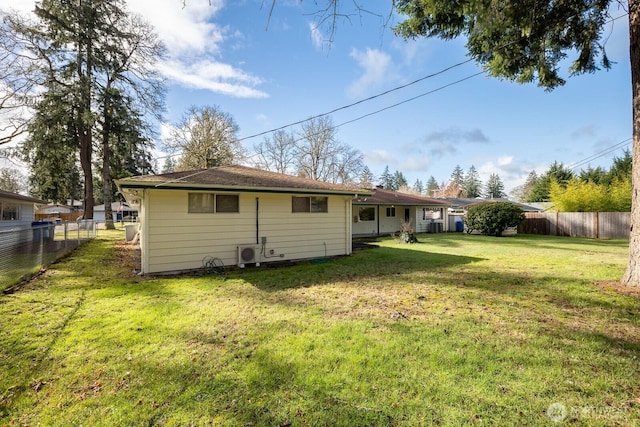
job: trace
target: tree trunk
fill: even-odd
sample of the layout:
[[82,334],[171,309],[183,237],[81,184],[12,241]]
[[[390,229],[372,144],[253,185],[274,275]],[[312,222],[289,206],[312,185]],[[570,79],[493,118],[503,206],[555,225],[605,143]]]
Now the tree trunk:
[[[83,219],[93,219],[94,211],[94,203],[93,196],[94,192],[93,187],[92,164],[91,162],[92,154],[92,145],[91,130],[87,128],[87,126],[83,124],[79,129],[80,133],[80,160],[84,178],[84,182]],[[83,122],[81,118],[79,122]]]
[[110,175],[110,150],[109,139],[111,122],[110,124],[110,107],[108,90],[106,90],[103,108],[103,113],[104,119],[102,140],[103,148],[103,164],[102,168],[103,190],[103,195],[105,218],[105,228],[111,230],[115,229],[113,220],[112,203],[112,187]]
[[622,283],[633,286],[640,286],[640,0],[629,0],[630,61],[631,67],[632,102],[633,140],[632,201],[630,228],[629,256],[627,269],[622,279]]

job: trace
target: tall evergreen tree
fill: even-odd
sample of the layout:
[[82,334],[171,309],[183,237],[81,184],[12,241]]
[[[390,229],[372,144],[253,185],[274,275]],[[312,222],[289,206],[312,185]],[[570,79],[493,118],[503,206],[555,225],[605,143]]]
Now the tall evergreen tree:
[[436,191],[440,189],[440,188],[437,182],[433,176],[430,176],[428,180],[427,180],[425,192],[428,197],[435,197],[436,195]]
[[374,184],[375,178],[373,174],[369,168],[365,165],[362,170],[359,180],[359,185],[364,188],[373,188]]
[[[110,156],[111,152],[110,100],[113,93],[120,93],[135,101],[136,109],[135,114],[146,106],[149,113],[161,110],[152,93],[161,86],[160,79],[150,83],[156,74],[153,63],[161,45],[147,43],[154,40],[153,31],[138,18],[127,13],[124,0],[43,0],[35,3],[34,21],[3,12],[1,41],[13,37],[20,42],[12,46],[13,50],[5,52],[4,58],[27,58],[31,66],[25,68],[29,74],[25,79],[45,92],[52,91],[51,97],[40,96],[34,108],[41,121],[33,126],[43,129],[43,124],[52,128],[56,112],[49,104],[57,99],[68,110],[63,124],[69,133],[64,145],[71,150],[67,158],[78,162],[83,172],[84,218],[93,218],[94,192],[93,164],[99,154],[106,195],[111,194]],[[39,146],[41,138],[31,138],[31,152],[23,154],[34,161],[42,159],[41,151],[52,148]],[[56,170],[44,165],[31,165],[43,172]],[[100,139],[100,149],[96,154],[94,139]],[[37,176],[39,180],[50,181],[57,178]],[[50,118],[41,117],[50,113],[55,114]]]
[[[612,67],[604,48],[609,32],[606,26],[611,21],[610,10],[617,3],[611,0],[593,1],[572,0],[560,1],[550,0],[534,1],[508,0],[497,3],[492,1],[470,2],[466,1],[452,2],[437,0],[399,0],[394,3],[399,13],[406,16],[406,20],[400,22],[395,31],[404,38],[427,37],[437,37],[448,40],[464,36],[469,55],[491,75],[522,83],[536,81],[540,87],[551,90],[565,83],[559,71],[562,64],[569,64],[570,75],[595,72],[600,66],[606,69]],[[628,0],[625,9],[628,13],[630,49],[633,141],[633,157],[636,163],[640,162],[640,5],[637,0]],[[631,216],[630,248],[627,268],[621,282],[640,287],[640,168],[633,168],[633,206]],[[617,2],[624,8],[625,2]],[[566,60],[571,55],[574,60]]]
[[379,179],[381,185],[386,189],[393,190],[394,184],[394,177],[391,173],[388,165],[387,165]]
[[599,166],[595,168],[590,166],[585,170],[581,170],[578,176],[579,180],[583,182],[590,182],[596,184],[605,184],[608,179],[608,174],[603,168]]
[[32,194],[38,198],[64,204],[69,199],[79,201],[82,197],[82,186],[80,182],[80,175],[77,146],[77,122],[74,118],[72,94],[64,87],[54,82],[49,82],[36,107],[36,113],[30,122],[28,128],[28,136],[20,147],[20,157],[31,166],[29,181]]
[[485,192],[485,197],[491,199],[497,199],[505,197],[504,189],[504,185],[501,179],[498,174],[492,173],[487,180]]
[[539,177],[534,186],[529,193],[528,202],[544,202],[549,201],[550,187],[552,182],[554,181],[563,186],[574,177],[574,173],[560,162],[555,161],[543,175]]
[[475,167],[472,164],[463,179],[463,184],[462,188],[463,192],[463,197],[468,198],[476,198],[482,196],[482,183],[480,179],[479,174]]
[[420,195],[424,193],[424,186],[421,180],[418,177],[415,182],[412,188],[412,189],[415,193]]
[[396,170],[393,176],[393,190],[396,191],[403,189],[407,189],[408,187],[408,182],[406,178],[402,172]]
[[608,177],[609,183],[613,183],[616,179],[621,180],[627,179],[632,177],[633,163],[633,158],[629,150],[625,150],[622,157],[614,157],[612,166],[610,168],[608,173]]

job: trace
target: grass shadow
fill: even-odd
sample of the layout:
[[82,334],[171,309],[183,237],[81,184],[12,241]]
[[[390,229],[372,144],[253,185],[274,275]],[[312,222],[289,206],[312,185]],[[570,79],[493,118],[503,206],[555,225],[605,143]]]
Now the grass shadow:
[[381,278],[414,272],[426,272],[430,270],[450,268],[479,261],[483,258],[386,247],[380,247],[360,252],[349,257],[340,257],[331,259],[324,263],[306,262],[291,266],[266,269],[260,268],[231,272],[228,277],[241,279],[250,283],[260,290],[268,292],[275,292],[295,288],[310,287],[338,281],[365,281],[369,278]]

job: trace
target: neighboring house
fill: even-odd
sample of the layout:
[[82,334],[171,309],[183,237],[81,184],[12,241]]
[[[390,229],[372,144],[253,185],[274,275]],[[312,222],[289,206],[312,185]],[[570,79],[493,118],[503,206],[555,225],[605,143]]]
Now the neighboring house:
[[0,229],[10,229],[31,227],[31,223],[35,220],[36,205],[46,204],[47,202],[35,198],[14,193],[0,190]]
[[508,202],[520,207],[524,212],[539,212],[543,210],[539,207],[524,204],[507,199],[493,199],[471,198],[442,198],[436,200],[442,200],[448,202],[450,205],[450,212],[464,212],[469,207],[480,204],[484,203],[499,202]]
[[[113,221],[117,222],[124,221],[136,221],[138,214],[137,209],[130,207],[127,203],[121,202],[114,202],[111,204],[112,208],[112,213]],[[97,222],[105,222],[105,204],[94,206],[94,215],[93,220]]]
[[64,205],[58,204],[49,204],[40,208],[36,213],[36,220],[51,221],[55,222],[60,221],[75,221],[82,216],[82,203],[78,201],[73,201],[73,205],[69,204]]
[[257,264],[273,261],[311,259],[351,254],[352,248],[352,198],[361,195],[370,195],[368,191],[341,185],[327,183],[241,166],[234,165],[191,171],[132,177],[116,180],[116,184],[130,206],[138,209],[140,226],[141,270],[145,274],[199,269],[212,259],[218,259],[225,265]]
[[400,231],[402,223],[410,223],[416,233],[448,231],[448,223],[447,219],[449,203],[445,201],[416,195],[397,192],[380,188],[374,188],[371,196],[359,196],[353,200],[353,235],[358,237],[369,236],[377,236],[394,233]]
[[56,214],[68,214],[74,212],[75,210],[73,207],[65,205],[55,204],[50,204],[43,207],[36,213],[41,214],[49,215]]
[[[464,217],[468,208],[482,204],[500,202],[506,202],[511,203],[521,208],[523,212],[539,212],[542,210],[537,207],[524,204],[506,199],[492,199],[470,198],[445,198],[441,199],[451,203],[449,217],[450,226],[453,231],[454,227],[456,231],[467,231],[464,222]],[[504,231],[502,235],[513,235],[517,234],[517,227],[511,227]],[[473,232],[473,234],[478,234],[477,232]]]

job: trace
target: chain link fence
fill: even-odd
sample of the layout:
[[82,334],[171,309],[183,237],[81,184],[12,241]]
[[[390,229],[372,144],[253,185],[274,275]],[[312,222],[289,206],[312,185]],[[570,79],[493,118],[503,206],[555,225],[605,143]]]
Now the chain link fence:
[[67,254],[80,245],[96,236],[96,223],[92,220],[80,220],[80,221],[56,223],[39,221],[33,222],[30,228],[0,230],[0,292],[14,285],[24,278],[39,271],[40,269]]

